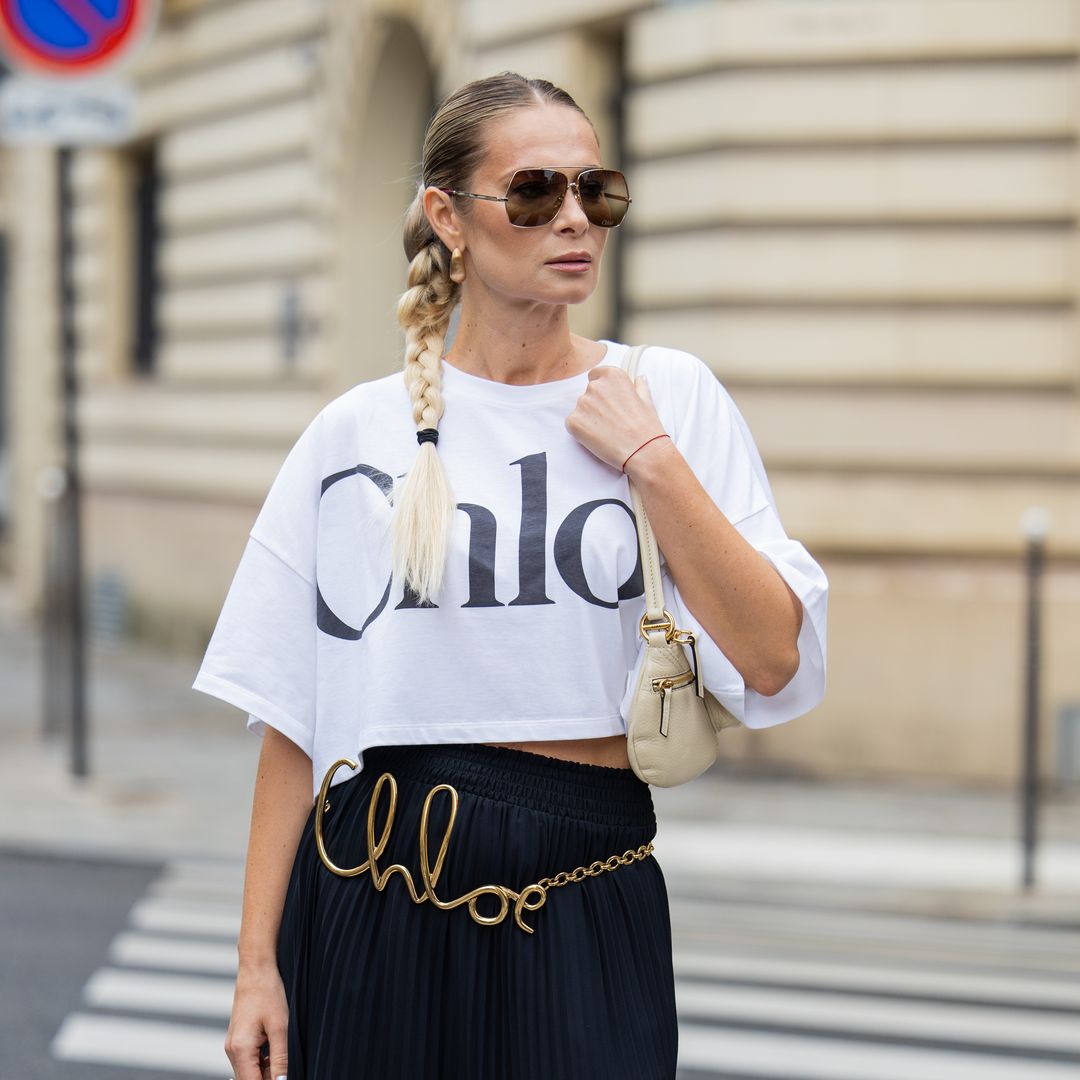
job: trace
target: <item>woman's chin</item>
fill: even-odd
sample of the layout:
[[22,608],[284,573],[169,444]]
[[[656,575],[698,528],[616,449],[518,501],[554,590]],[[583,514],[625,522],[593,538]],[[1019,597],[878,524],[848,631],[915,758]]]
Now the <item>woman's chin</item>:
[[552,303],[579,304],[589,299],[595,291],[596,283],[590,276],[590,280],[565,283],[563,288],[555,290],[545,290]]

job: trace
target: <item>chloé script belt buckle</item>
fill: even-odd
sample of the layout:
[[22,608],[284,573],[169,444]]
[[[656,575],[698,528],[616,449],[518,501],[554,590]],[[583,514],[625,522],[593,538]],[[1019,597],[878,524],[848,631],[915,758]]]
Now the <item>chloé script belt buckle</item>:
[[[319,857],[328,870],[341,877],[353,877],[369,871],[376,890],[383,891],[392,873],[401,873],[414,904],[426,899],[440,909],[448,910],[466,903],[473,918],[478,924],[493,925],[501,923],[508,913],[510,901],[514,900],[514,919],[518,926],[531,935],[535,930],[522,920],[523,911],[538,910],[546,901],[547,889],[582,880],[647,857],[653,850],[652,841],[618,855],[548,877],[526,886],[519,892],[502,885],[482,885],[452,900],[441,900],[435,893],[435,886],[443,867],[458,808],[458,792],[452,785],[443,783],[431,788],[424,799],[419,832],[420,872],[424,888],[419,894],[409,869],[401,864],[394,864],[380,871],[375,860],[382,855],[389,839],[397,803],[397,781],[390,772],[383,772],[377,780],[369,801],[366,830],[368,859],[357,866],[347,869],[336,866],[327,853],[323,831],[324,816],[330,805],[327,796],[333,775],[344,764],[356,771],[359,763],[342,757],[331,765],[324,776],[317,801],[314,831]],[[433,798],[440,791],[448,791],[451,801],[450,817],[433,870],[430,862],[428,844],[428,821]],[[390,805],[384,829],[377,843],[375,839],[375,816],[382,788],[388,781],[390,788]],[[484,895],[495,895],[501,905],[496,915],[485,916],[476,909],[477,900]]]

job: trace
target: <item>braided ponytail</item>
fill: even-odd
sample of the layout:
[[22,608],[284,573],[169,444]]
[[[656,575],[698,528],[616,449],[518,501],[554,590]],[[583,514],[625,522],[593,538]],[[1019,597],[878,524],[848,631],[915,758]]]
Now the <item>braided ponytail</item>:
[[[509,110],[550,102],[583,111],[569,94],[545,79],[531,79],[506,71],[465,84],[446,98],[432,116],[424,141],[420,184],[404,219],[403,244],[409,265],[406,290],[397,303],[397,317],[405,335],[404,374],[416,430],[437,429],[444,410],[442,394],[442,356],[453,309],[460,298],[461,286],[450,278],[450,252],[432,228],[422,204],[426,187],[465,187],[485,156],[484,132],[487,124]],[[457,506],[434,441],[425,439],[418,447],[417,456],[403,483],[394,487],[391,527],[394,577],[415,593],[420,604],[431,605],[443,584],[447,551]],[[463,219],[471,213],[470,199],[459,199],[458,212]]]
[[[444,341],[460,286],[449,278],[447,248],[431,228],[422,207],[423,187],[419,189],[406,216],[406,252],[413,248],[407,280],[409,287],[398,300],[397,315],[406,337],[404,376],[412,407],[412,418],[417,430],[438,427],[444,408],[441,390]],[[442,585],[448,541],[457,505],[433,440],[420,443],[417,456],[399,492],[395,483],[394,511],[391,523],[395,579],[405,581],[418,595],[422,604],[430,603]]]

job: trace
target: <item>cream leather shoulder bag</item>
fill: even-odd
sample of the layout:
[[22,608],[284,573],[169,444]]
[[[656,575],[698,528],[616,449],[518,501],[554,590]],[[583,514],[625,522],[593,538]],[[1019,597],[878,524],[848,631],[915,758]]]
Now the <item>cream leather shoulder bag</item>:
[[[631,481],[630,489],[639,541],[645,588],[645,609],[640,622],[640,631],[646,642],[645,653],[631,701],[627,732],[629,761],[636,776],[652,785],[669,788],[696,778],[713,764],[717,756],[719,734],[723,728],[740,725],[740,721],[704,687],[700,677],[696,639],[693,631],[676,629],[672,615],[664,608],[664,595],[657,546],[639,493]],[[646,345],[631,347],[623,369],[634,380],[638,360]],[[692,666],[688,661],[685,645],[691,646]]]

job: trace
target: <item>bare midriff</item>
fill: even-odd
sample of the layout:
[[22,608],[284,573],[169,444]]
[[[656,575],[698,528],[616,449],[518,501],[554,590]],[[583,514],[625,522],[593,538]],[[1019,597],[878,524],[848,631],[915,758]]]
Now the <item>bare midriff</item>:
[[547,741],[533,741],[517,743],[486,743],[485,745],[514,749],[582,763],[629,769],[630,765],[627,752],[627,741],[625,733],[611,736],[595,738]]

